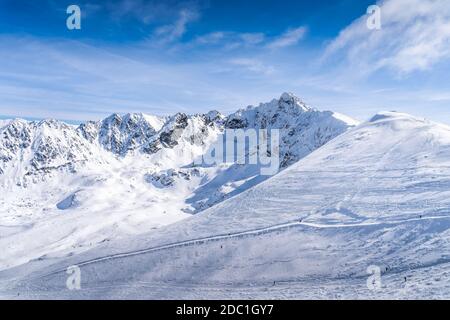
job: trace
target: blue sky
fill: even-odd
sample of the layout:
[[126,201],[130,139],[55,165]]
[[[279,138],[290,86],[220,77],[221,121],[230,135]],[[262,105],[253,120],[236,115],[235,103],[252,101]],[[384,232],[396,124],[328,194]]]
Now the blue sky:
[[[322,109],[338,111],[362,120],[381,110],[397,110],[427,117],[450,124],[450,3],[446,0],[337,0],[319,1],[219,0],[161,1],[129,0],[95,1],[91,0],[0,0],[0,115],[33,118],[50,117],[72,121],[103,118],[111,113],[142,112],[162,115],[177,112],[197,113],[215,109],[226,113],[248,105],[271,100],[285,91],[293,92],[310,105]],[[67,6],[77,4],[82,12],[81,30],[66,29]],[[381,30],[370,30],[366,25],[368,5],[377,4],[381,10]]]

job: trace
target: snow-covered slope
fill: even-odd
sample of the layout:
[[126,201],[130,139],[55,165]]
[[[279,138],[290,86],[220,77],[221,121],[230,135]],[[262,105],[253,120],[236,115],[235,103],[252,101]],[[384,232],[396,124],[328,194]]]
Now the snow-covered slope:
[[280,99],[241,111],[226,117],[215,111],[206,114],[188,115],[180,113],[167,117],[157,117],[141,114],[113,115],[101,121],[92,121],[75,126],[52,120],[32,122],[17,119],[4,124],[0,129],[0,244],[1,250],[0,269],[11,267],[48,254],[72,254],[92,248],[100,243],[146,232],[188,217],[264,181],[268,177],[260,175],[259,167],[254,165],[221,164],[214,166],[193,165],[194,160],[201,156],[220,136],[226,128],[236,128],[237,119],[245,119],[245,128],[259,128],[280,129],[280,155],[283,169],[355,125],[355,121],[331,112],[321,112],[306,106],[292,94],[283,94]]
[[[450,127],[404,114],[385,112],[376,115],[369,121],[343,134],[270,179],[197,215],[147,234],[105,244],[79,255],[63,258],[48,256],[16,268],[0,272],[0,294],[5,297],[88,298],[329,298],[450,298],[450,292]],[[81,290],[68,291],[66,268],[75,264],[81,269]],[[381,270],[381,289],[371,290],[367,287],[368,267]]]

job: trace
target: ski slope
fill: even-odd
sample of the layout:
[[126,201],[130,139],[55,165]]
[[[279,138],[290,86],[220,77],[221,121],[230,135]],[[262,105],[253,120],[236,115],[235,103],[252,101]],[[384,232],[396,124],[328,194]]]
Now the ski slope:
[[[47,255],[23,265],[0,272],[0,296],[7,298],[119,298],[156,299],[179,298],[407,298],[450,298],[450,127],[401,113],[385,112],[376,115],[371,120],[344,133],[279,174],[197,215],[146,234],[108,242],[83,253],[64,257]],[[81,270],[81,290],[68,291],[66,268],[76,264]],[[367,268],[373,265],[381,269],[381,289],[369,291]]]

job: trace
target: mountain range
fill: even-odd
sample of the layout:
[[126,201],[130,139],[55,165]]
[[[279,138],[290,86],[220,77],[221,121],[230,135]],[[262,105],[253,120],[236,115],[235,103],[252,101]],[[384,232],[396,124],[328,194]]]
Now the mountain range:
[[[0,201],[0,229],[4,235],[0,240],[4,253],[0,261],[0,267],[10,267],[64,248],[83,251],[103,241],[142,233],[186,218],[257,185],[269,177],[261,175],[259,165],[250,164],[220,163],[214,166],[194,164],[195,160],[221,137],[226,129],[280,129],[279,165],[281,171],[355,125],[356,121],[337,113],[317,110],[308,106],[292,94],[284,93],[281,97],[255,107],[251,106],[226,116],[214,111],[203,114],[188,115],[181,113],[165,117],[160,117],[141,114],[112,115],[100,121],[89,121],[76,126],[55,120],[29,121],[18,119],[2,122],[0,130],[0,189],[3,195]],[[41,239],[38,235],[57,233],[52,237]],[[59,224],[58,231],[47,231]]]

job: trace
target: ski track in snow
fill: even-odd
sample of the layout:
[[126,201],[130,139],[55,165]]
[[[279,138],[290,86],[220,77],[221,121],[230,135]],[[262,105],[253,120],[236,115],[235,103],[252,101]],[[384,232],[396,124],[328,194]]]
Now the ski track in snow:
[[[249,236],[256,236],[273,232],[289,230],[289,229],[302,226],[314,228],[348,228],[355,227],[378,226],[391,226],[409,222],[418,221],[450,219],[450,216],[434,216],[430,217],[414,218],[407,219],[376,222],[353,223],[347,224],[326,224],[302,222],[297,221],[274,225],[262,228],[255,229],[234,233],[214,235],[212,236],[195,239],[186,240],[150,248],[115,254],[84,261],[76,264],[79,267],[104,262],[109,260],[118,259],[134,256],[181,247],[198,245],[211,242],[236,238],[241,238]],[[38,277],[38,279],[54,275],[60,273],[65,273],[67,269],[66,268]]]

